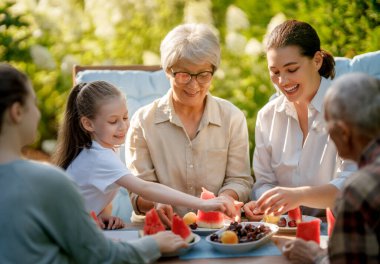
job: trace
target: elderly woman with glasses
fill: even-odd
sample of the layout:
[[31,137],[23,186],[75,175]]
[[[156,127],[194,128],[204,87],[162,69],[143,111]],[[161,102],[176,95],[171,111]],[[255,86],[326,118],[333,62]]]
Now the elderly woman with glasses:
[[[207,25],[197,24],[185,24],[176,27],[165,37],[161,44],[161,62],[171,86],[167,94],[149,105],[138,110],[132,118],[126,142],[126,163],[133,172],[144,180],[158,182],[194,196],[200,196],[203,187],[219,196],[223,195],[239,201],[246,202],[249,198],[253,183],[250,173],[248,133],[245,116],[238,108],[228,101],[212,96],[209,91],[213,75],[219,65],[220,59],[220,48],[218,39]],[[131,193],[131,200],[136,214],[143,214],[155,206],[164,223],[170,227],[173,212],[183,216],[190,209],[155,203],[135,194]]]

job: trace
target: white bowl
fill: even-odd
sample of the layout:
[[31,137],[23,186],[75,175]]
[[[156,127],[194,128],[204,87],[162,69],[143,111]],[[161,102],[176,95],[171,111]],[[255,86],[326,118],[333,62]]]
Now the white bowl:
[[[215,249],[224,253],[240,253],[249,251],[264,244],[268,242],[273,235],[278,231],[279,227],[276,225],[267,223],[259,222],[242,222],[243,227],[247,224],[251,224],[256,226],[264,224],[266,226],[270,227],[271,230],[272,231],[262,238],[256,241],[242,243],[236,244],[225,244],[218,242],[214,242],[210,240],[211,235],[207,236],[206,238],[206,242],[208,242]],[[219,235],[227,229],[227,227],[222,229],[214,233]]]

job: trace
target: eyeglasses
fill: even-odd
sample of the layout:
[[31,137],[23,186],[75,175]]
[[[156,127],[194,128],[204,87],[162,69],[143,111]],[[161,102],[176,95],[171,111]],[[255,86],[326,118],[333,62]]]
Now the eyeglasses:
[[196,74],[192,74],[187,72],[174,72],[173,69],[171,69],[172,73],[172,75],[177,83],[182,84],[187,84],[191,81],[194,76],[195,78],[199,84],[204,84],[210,82],[213,76],[214,71],[204,71]]

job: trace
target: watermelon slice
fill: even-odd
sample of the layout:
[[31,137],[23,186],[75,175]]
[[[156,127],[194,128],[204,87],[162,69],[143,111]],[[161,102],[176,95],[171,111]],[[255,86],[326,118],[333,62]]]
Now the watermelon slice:
[[302,215],[300,207],[298,207],[296,208],[288,211],[288,216],[290,220],[295,220],[297,224],[301,222],[302,222]]
[[146,213],[146,214],[144,226],[144,235],[152,235],[157,233],[161,231],[165,231],[165,228],[160,219],[155,208],[153,208]]
[[328,226],[328,236],[330,237],[334,228],[335,222],[335,218],[330,208],[326,208],[326,215]]
[[318,245],[320,242],[320,220],[318,219],[314,219],[314,220],[307,222],[302,222],[297,225],[296,238],[301,238],[307,241],[311,240],[316,242]]
[[173,233],[181,236],[187,243],[191,243],[194,239],[194,236],[189,227],[183,220],[180,216],[176,215],[174,215],[172,221],[172,231]]
[[[217,229],[223,227],[224,223],[224,214],[220,212],[206,212],[199,210],[198,209],[197,216],[197,222],[198,227],[214,229]],[[200,198],[205,200],[215,198],[215,196],[213,193],[202,187],[202,192]]]

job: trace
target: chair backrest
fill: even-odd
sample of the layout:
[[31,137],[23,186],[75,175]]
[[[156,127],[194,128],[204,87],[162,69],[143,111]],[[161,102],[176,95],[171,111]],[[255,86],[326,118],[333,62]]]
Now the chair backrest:
[[76,84],[82,82],[88,82],[98,80],[103,80],[109,82],[119,88],[126,94],[129,114],[129,118],[135,113],[137,109],[152,102],[156,99],[164,95],[168,91],[170,84],[163,71],[160,66],[133,65],[123,66],[85,66],[75,65],[73,69],[73,83]]
[[[170,87],[170,84],[163,71],[160,66],[131,65],[125,66],[87,66],[75,65],[73,69],[73,83],[89,82],[99,80],[107,81],[120,89],[126,94],[129,115],[130,119],[137,109],[152,102],[166,93]],[[129,198],[128,192],[122,187],[113,201],[113,215],[120,217],[126,222],[130,222],[133,210]],[[122,161],[125,162],[125,149],[123,145],[119,151],[119,155]],[[135,216],[134,218],[139,218]]]

